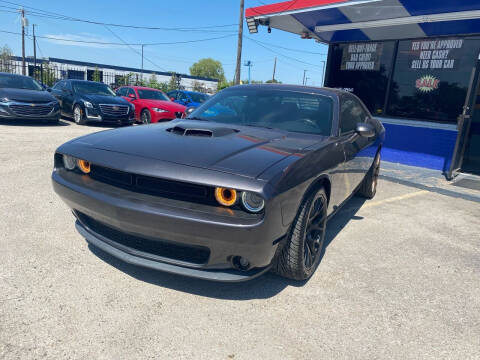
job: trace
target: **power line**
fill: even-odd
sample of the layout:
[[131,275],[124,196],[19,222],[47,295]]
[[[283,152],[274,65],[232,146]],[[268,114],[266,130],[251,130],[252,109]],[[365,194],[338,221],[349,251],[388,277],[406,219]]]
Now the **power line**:
[[314,64],[299,60],[295,58],[281,53],[268,47],[249,37],[245,37],[249,40],[255,43],[259,46],[271,52],[288,59],[304,64],[317,67],[321,67],[318,65]]
[[329,54],[326,53],[314,52],[304,50],[296,49],[285,47],[279,45],[275,45],[270,43],[268,43],[258,40],[250,39],[259,43],[273,47],[283,49],[288,51],[292,51],[302,53],[317,55],[321,55],[325,56]]
[[[130,46],[140,46],[142,45],[147,46],[168,45],[181,44],[201,42],[227,38],[229,37],[236,36],[235,34],[230,34],[232,35],[227,35],[216,37],[200,39],[192,40],[181,41],[169,42],[145,43],[127,43],[105,42],[97,41],[77,40],[60,38],[52,36],[44,36],[36,35],[37,38],[67,42],[92,44],[105,45]],[[4,30],[0,30],[0,32],[18,35],[21,35],[21,33],[13,32]]]
[[215,25],[192,27],[181,27],[177,28],[167,27],[155,27],[135,25],[118,24],[114,23],[108,23],[77,18],[50,11],[46,11],[38,8],[28,6],[13,2],[8,1],[0,0],[0,2],[12,5],[23,7],[26,9],[32,9],[28,11],[30,15],[53,18],[60,20],[72,21],[100,25],[115,27],[130,28],[139,29],[154,30],[177,31],[203,31],[207,29],[225,28],[226,27],[236,26],[239,24],[229,24]]

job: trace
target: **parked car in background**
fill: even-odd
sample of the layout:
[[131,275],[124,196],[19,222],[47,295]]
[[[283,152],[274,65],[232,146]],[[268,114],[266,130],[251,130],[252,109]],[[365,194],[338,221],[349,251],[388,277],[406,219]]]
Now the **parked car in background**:
[[171,101],[166,94],[159,90],[146,87],[132,86],[125,86],[117,89],[116,92],[117,96],[121,96],[135,106],[135,120],[145,124],[154,123],[161,121],[171,120],[177,118],[181,118],[184,114],[186,107]]
[[98,82],[79,80],[60,80],[49,90],[59,101],[62,114],[68,117],[72,117],[76,123],[82,125],[88,122],[106,122],[126,125],[134,123],[134,105],[122,98],[117,96],[108,86],[102,83]]
[[272,269],[283,276],[303,281],[312,275],[320,262],[324,250],[327,221],[354,193],[370,199],[375,196],[380,166],[380,150],[386,134],[381,122],[375,119],[356,96],[341,90],[285,85],[243,85],[224,89],[185,119],[180,119],[154,126],[140,126],[94,133],[69,142],[59,147],[54,156],[53,186],[55,190],[73,211],[77,219],[76,228],[87,241],[121,260],[150,268],[199,278],[223,281],[238,281],[250,279]]
[[59,103],[51,94],[44,90],[38,82],[29,77],[20,75],[5,73],[0,73],[0,119],[18,119],[41,120],[53,123],[58,123],[60,116],[60,110]]
[[208,100],[210,96],[206,94],[198,92],[189,91],[181,90],[175,90],[167,93],[167,94],[171,100],[179,104],[183,105],[187,107],[193,107],[191,106],[197,107],[199,106],[207,100]]

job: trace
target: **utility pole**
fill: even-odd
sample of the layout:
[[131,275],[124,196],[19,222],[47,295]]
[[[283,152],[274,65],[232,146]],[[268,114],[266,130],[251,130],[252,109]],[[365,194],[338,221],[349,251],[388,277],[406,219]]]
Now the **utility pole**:
[[32,24],[33,32],[33,44],[34,62],[34,79],[36,76],[37,59],[36,57],[36,45],[35,28],[35,24]]
[[21,10],[21,14],[22,20],[21,18],[22,28],[22,74],[25,75],[26,75],[25,59],[25,23],[26,25],[25,12],[23,8]]
[[273,71],[272,79],[272,83],[275,83],[275,77],[276,69],[277,57],[275,57]]
[[241,70],[241,63],[242,49],[243,31],[243,27],[244,5],[244,0],[240,0],[240,6],[239,27],[238,35],[237,54],[236,66],[235,77],[235,83],[236,85],[240,84]]
[[305,75],[307,74],[307,70],[303,70],[303,78],[302,85],[305,85]]

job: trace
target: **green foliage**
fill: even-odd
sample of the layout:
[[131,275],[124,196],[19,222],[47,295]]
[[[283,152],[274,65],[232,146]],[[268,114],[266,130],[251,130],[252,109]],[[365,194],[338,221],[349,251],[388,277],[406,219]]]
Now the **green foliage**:
[[220,61],[215,60],[211,58],[204,58],[193,64],[190,68],[190,74],[194,76],[204,77],[216,79],[220,82],[224,82],[226,81],[223,67]]
[[92,76],[92,80],[96,82],[101,82],[101,75],[99,70],[97,66],[96,65],[94,72]]
[[0,49],[0,71],[3,72],[12,72],[11,56],[12,58],[12,55],[13,57],[12,50],[6,45],[1,48]]
[[180,86],[181,81],[181,77],[174,72],[172,74],[171,72],[171,77],[169,82],[168,85],[168,91],[179,89],[181,89],[181,84]]
[[234,85],[234,81],[222,81],[224,82],[219,82],[217,88],[218,92],[219,91]]
[[56,76],[56,73],[49,63],[44,63],[40,65],[40,70],[38,67],[35,71],[35,78],[44,84],[50,87],[54,85],[58,80]]
[[264,83],[272,83],[281,84],[282,82],[275,79],[271,80],[268,80]]

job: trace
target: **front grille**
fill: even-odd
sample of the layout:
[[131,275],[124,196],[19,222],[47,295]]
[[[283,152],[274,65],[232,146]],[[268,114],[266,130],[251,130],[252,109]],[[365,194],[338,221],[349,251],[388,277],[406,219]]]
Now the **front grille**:
[[98,181],[139,193],[162,196],[168,198],[180,200],[192,201],[206,204],[210,204],[214,203],[213,191],[210,187],[182,182],[134,174],[120,171],[92,164],[89,176]]
[[22,116],[45,116],[51,113],[53,109],[53,105],[39,104],[32,105],[30,104],[23,105],[13,104],[14,105],[10,105],[10,109],[17,115]]
[[210,251],[207,247],[186,245],[160,240],[154,240],[124,233],[94,219],[76,210],[76,214],[81,222],[91,230],[96,233],[108,239],[110,244],[127,251],[129,248],[144,254],[139,254],[146,258],[158,257],[180,261],[193,264],[200,265],[207,263],[210,255]]
[[115,105],[99,104],[101,112],[105,115],[112,116],[124,116],[128,114],[129,108],[127,105]]

